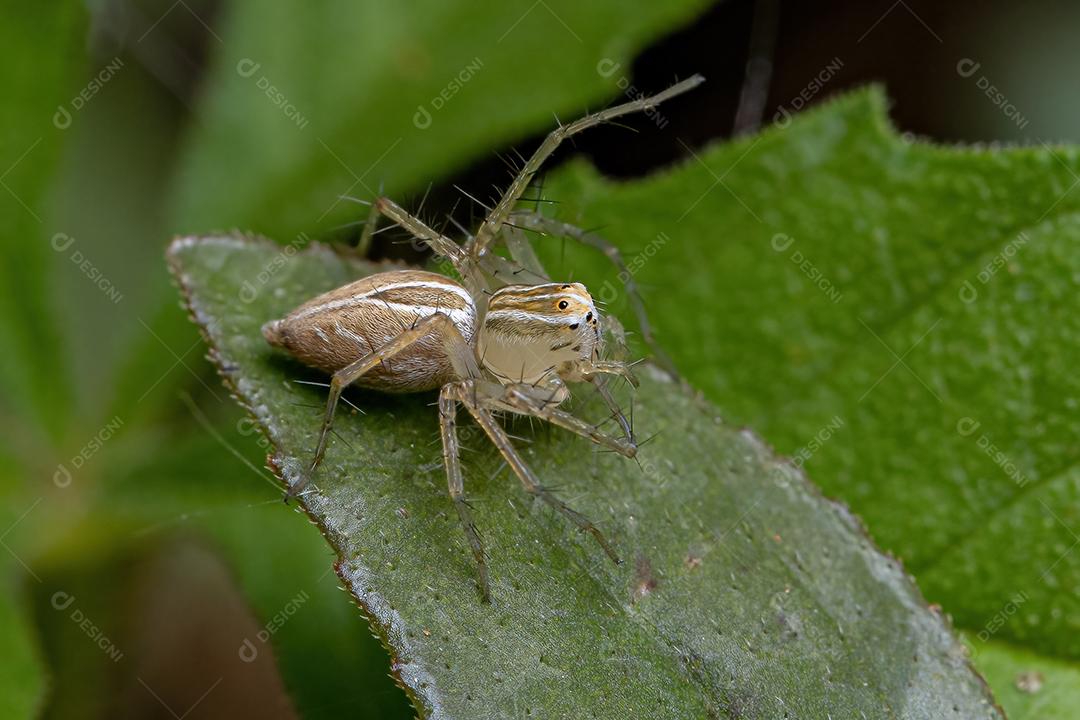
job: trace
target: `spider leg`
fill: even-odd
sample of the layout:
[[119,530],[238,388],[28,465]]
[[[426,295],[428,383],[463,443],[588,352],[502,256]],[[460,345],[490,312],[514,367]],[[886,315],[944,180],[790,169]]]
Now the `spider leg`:
[[502,229],[501,235],[514,261],[536,279],[530,282],[543,283],[549,282],[550,278],[536,254],[524,232],[515,227],[506,226]]
[[593,361],[575,361],[561,364],[557,369],[557,374],[565,380],[572,382],[595,382],[606,375],[621,377],[635,387],[639,384],[631,369],[631,365],[621,361],[610,361],[597,360]]
[[637,446],[627,423],[625,427],[625,436],[620,438],[604,433],[597,425],[589,423],[566,411],[560,409],[552,402],[547,401],[542,388],[526,384],[513,384],[505,387],[502,397],[490,400],[491,405],[503,409],[509,409],[519,414],[535,417],[570,431],[629,458],[636,457]]
[[596,233],[583,230],[573,225],[533,212],[521,211],[513,214],[514,223],[543,234],[569,237],[588,246],[598,249],[608,258],[615,267],[636,317],[644,341],[660,365],[675,377],[679,376],[672,361],[656,342],[644,303],[632,272],[628,268],[619,249],[612,243]]
[[370,250],[373,237],[377,226],[380,213],[377,203],[372,203],[357,245],[357,251],[361,257],[368,257]]
[[587,115],[567,125],[561,125],[550,133],[541,145],[524,164],[521,170],[481,226],[470,247],[470,254],[475,258],[486,253],[489,245],[498,233],[535,175],[549,156],[558,148],[562,141],[591,127],[602,124],[620,116],[649,109],[670,98],[692,89],[705,80],[701,75],[695,75],[657,94],[608,108],[599,112]]
[[474,555],[478,569],[479,585],[483,599],[486,603],[491,601],[489,578],[483,545],[464,495],[464,485],[460,462],[460,447],[456,429],[457,401],[456,394],[458,390],[456,384],[448,384],[442,388],[439,398],[440,425],[443,448],[443,457],[448,480],[449,492],[459,516],[468,544]]
[[310,483],[313,473],[324,457],[333,422],[336,406],[343,390],[367,372],[401,352],[436,329],[441,330],[448,339],[448,352],[455,364],[455,371],[467,377],[478,375],[472,351],[448,315],[437,312],[418,321],[385,344],[337,371],[332,376],[324,418],[313,460],[306,475],[288,490],[286,498],[297,496]]
[[610,391],[603,379],[595,377],[589,380],[596,386],[597,390],[607,405],[623,434],[623,438],[630,444],[636,446],[636,439],[633,430],[632,422],[628,420],[615,398]]
[[447,259],[459,274],[469,291],[476,297],[486,285],[473,258],[461,247],[452,240],[431,228],[421,220],[411,215],[389,198],[379,196],[374,207],[381,213],[389,217],[431,248],[434,253]]
[[548,282],[548,278],[542,271],[538,272],[494,253],[489,253],[473,261],[481,271],[496,282],[490,288],[495,289],[506,285],[521,284],[538,284]]
[[489,408],[482,406],[480,398],[484,391],[477,383],[468,382],[460,384],[457,393],[457,399],[463,404],[499,451],[513,471],[519,478],[526,492],[540,499],[562,514],[572,522],[582,531],[591,534],[609,557],[617,564],[621,564],[621,560],[598,528],[586,517],[568,506],[541,485],[531,470],[525,463],[502,428],[491,415]]

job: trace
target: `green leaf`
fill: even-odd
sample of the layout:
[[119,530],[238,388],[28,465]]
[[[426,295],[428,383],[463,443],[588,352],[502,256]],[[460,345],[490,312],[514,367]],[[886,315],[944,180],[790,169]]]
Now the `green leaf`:
[[37,648],[37,639],[33,634],[22,594],[23,588],[12,587],[13,583],[10,578],[5,580],[5,586],[0,596],[0,653],[4,660],[0,674],[0,715],[9,718],[30,718],[35,716],[41,704],[45,685],[43,669]]
[[[93,509],[85,523],[71,533],[70,547],[57,542],[52,549],[64,572],[54,571],[67,582],[76,567],[86,564],[86,537],[98,537],[114,547],[113,552],[131,552],[131,547],[167,546],[174,540],[196,541],[213,549],[225,563],[265,635],[248,634],[243,656],[273,657],[292,703],[305,720],[340,717],[369,718],[407,717],[407,703],[386,673],[386,654],[342,590],[333,569],[333,552],[307,524],[296,520],[297,509],[283,505],[276,481],[262,466],[268,445],[259,437],[256,428],[229,403],[212,433],[197,425],[172,437],[163,447],[144,434],[135,437],[111,459],[112,472],[94,490],[89,503]],[[56,652],[50,656],[60,692],[77,684],[86,667],[62,663]],[[231,640],[227,655],[235,659],[241,650],[239,640]],[[245,664],[237,661],[231,670],[243,676]],[[200,400],[207,412],[214,407],[209,396]],[[221,646],[221,638],[207,639],[208,646]],[[76,641],[89,644],[80,634]],[[248,437],[260,442],[241,442]]]
[[[580,439],[515,427],[530,440],[525,456],[541,477],[556,481],[573,505],[602,524],[627,562],[616,569],[595,546],[534,504],[500,468],[498,455],[473,431],[466,437],[468,493],[490,554],[494,604],[481,604],[474,582],[475,569],[446,493],[431,397],[357,395],[366,415],[339,412],[335,440],[315,480],[321,491],[304,496],[304,507],[340,556],[339,572],[394,656],[393,671],[423,715],[440,717],[553,716],[776,717],[792,712],[812,716],[1001,717],[940,615],[929,611],[899,564],[879,553],[847,510],[822,498],[797,469],[779,459],[754,435],[721,422],[710,407],[678,390],[670,380],[648,367],[634,405],[642,436],[660,432],[640,453],[640,468],[622,458],[596,453]],[[310,374],[269,349],[259,327],[309,297],[373,270],[318,245],[297,254],[270,243],[231,236],[178,240],[170,251],[171,264],[226,382],[268,433],[281,474],[295,482],[314,445],[323,394],[290,381]],[[238,300],[245,281],[260,283],[251,303]],[[586,416],[601,412],[592,402],[575,408]]]
[[49,222],[46,199],[49,182],[64,135],[54,119],[59,107],[67,105],[69,75],[79,60],[69,41],[82,26],[82,14],[76,2],[56,2],[25,9],[21,3],[3,2],[5,22],[0,27],[0,82],[5,89],[5,99],[0,109],[0,282],[5,289],[0,295],[0,328],[5,348],[0,357],[0,417],[16,413],[39,423],[52,435],[59,435],[65,420],[60,406],[64,395],[63,356],[52,321],[54,309],[49,296],[46,270],[58,253],[49,245],[60,229]]
[[996,691],[998,699],[1007,708],[1009,720],[1043,720],[1047,718],[1067,718],[1075,715],[1075,710],[1080,704],[1080,671],[1075,664],[1046,658],[1035,653],[990,640],[974,657],[975,664]]
[[[708,148],[672,169],[637,183],[610,183],[580,162],[547,184],[565,219],[600,227],[624,249],[659,328],[660,339],[689,377],[735,421],[758,427],[782,453],[802,459],[826,492],[851,504],[883,546],[900,555],[930,598],[973,634],[993,626],[996,638],[1067,662],[1075,670],[1080,659],[1080,475],[1076,463],[1080,450],[1080,377],[1075,370],[1080,323],[1077,281],[1080,276],[1080,155],[1075,148],[970,149],[937,147],[900,138],[888,126],[880,92],[853,94],[750,139]],[[605,261],[568,248],[566,266],[608,300],[622,294]],[[1025,599],[1013,613],[1002,610],[1021,593]]]
[[531,133],[548,130],[554,114],[579,114],[586,103],[601,104],[619,92],[614,79],[596,70],[603,60],[628,68],[631,52],[679,24],[689,21],[706,3],[701,0],[626,3],[613,0],[594,2],[516,0],[484,4],[432,0],[410,3],[334,3],[319,6],[299,0],[267,4],[249,1],[229,4],[205,97],[202,120],[193,130],[189,151],[180,166],[175,217],[183,228],[243,227],[287,237],[355,219],[356,207],[337,198],[342,193],[370,198],[384,180],[387,192],[417,191],[454,168]]
[[[3,181],[45,221],[46,231],[1,187],[0,200],[11,205],[3,218],[0,275],[9,290],[0,304],[0,333],[9,343],[0,359],[0,419],[18,416],[17,429],[0,440],[20,451],[24,474],[48,481],[39,466],[75,456],[103,425],[122,418],[123,430],[82,474],[57,509],[48,501],[30,544],[40,553],[69,553],[66,573],[81,559],[73,532],[103,540],[139,542],[116,532],[127,524],[195,527],[233,567],[258,619],[268,623],[288,599],[280,577],[299,578],[311,597],[304,612],[271,639],[286,686],[305,718],[341,713],[385,715],[386,678],[369,679],[372,659],[385,660],[345,596],[305,576],[309,569],[326,570],[324,545],[269,510],[252,519],[247,507],[218,508],[222,471],[231,467],[224,451],[176,442],[176,429],[191,420],[175,400],[178,385],[202,392],[196,333],[177,310],[156,241],[183,229],[228,225],[270,227],[280,236],[318,225],[316,219],[354,180],[333,155],[355,166],[371,166],[403,125],[410,133],[369,177],[373,185],[385,176],[388,187],[418,189],[499,143],[547,127],[553,109],[568,115],[619,92],[614,78],[598,75],[597,61],[608,57],[624,64],[641,46],[694,16],[703,0],[627,8],[612,2],[584,7],[553,0],[546,4],[514,3],[489,9],[446,6],[313,7],[305,3],[223,3],[216,17],[201,6],[149,9],[124,49],[111,42],[87,42],[78,3],[15,11],[0,33],[12,58],[0,72],[8,80],[2,139],[8,164],[30,147],[30,153]],[[195,109],[159,76],[161,57],[174,56],[168,37],[204,38],[209,60]],[[483,64],[427,130],[412,125],[418,103],[428,104],[478,57]],[[75,238],[72,246],[124,296],[116,305],[69,255],[52,251],[48,240],[59,230]],[[67,682],[81,670],[73,663],[52,663],[56,688],[108,688],[84,671],[81,685]],[[260,85],[265,76],[311,122],[300,130]],[[93,102],[81,98],[70,129],[50,124],[59,103],[73,109],[73,98],[90,86]],[[12,658],[34,655],[28,630],[7,632]],[[355,207],[342,203],[320,225],[354,218]],[[250,78],[239,75],[236,64],[247,56],[262,64]],[[19,680],[19,688],[39,703],[43,685]],[[95,29],[115,28],[114,12],[94,16]],[[40,444],[25,441],[44,424],[54,437]],[[115,51],[124,65],[104,82],[99,73],[116,62]],[[12,501],[12,521],[35,498]],[[525,75],[531,88],[524,103],[515,98]],[[243,177],[222,172],[227,165],[246,171]],[[58,623],[55,613],[42,613],[42,623]],[[84,67],[81,73],[68,70],[72,59]],[[299,201],[298,188],[312,193]]]
[[68,75],[77,58],[68,42],[82,23],[81,9],[73,1],[30,5],[2,2],[4,22],[0,24],[0,84],[5,90],[0,108],[0,286],[0,335],[3,345],[0,360],[0,482],[0,655],[0,716],[7,718],[32,718],[40,709],[47,681],[28,613],[25,591],[34,578],[25,569],[17,539],[28,528],[22,522],[37,503],[25,490],[24,478],[15,468],[29,448],[39,448],[44,438],[61,434],[65,421],[62,401],[66,387],[59,371],[64,365],[52,319],[45,272],[55,254],[48,244],[57,228],[47,226],[43,204],[63,132],[51,122],[58,105],[66,99]]

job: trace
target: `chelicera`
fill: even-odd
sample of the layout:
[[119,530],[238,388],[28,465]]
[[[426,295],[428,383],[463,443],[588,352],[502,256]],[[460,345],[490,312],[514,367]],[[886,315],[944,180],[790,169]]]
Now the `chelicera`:
[[[536,172],[565,138],[625,114],[648,109],[699,84],[704,79],[696,75],[656,95],[609,108],[553,130],[525,164],[476,231],[460,246],[383,196],[377,199],[364,229],[368,239],[381,213],[450,262],[460,279],[416,269],[382,272],[356,281],[312,299],[285,316],[262,326],[266,341],[332,376],[323,424],[308,474],[288,491],[291,497],[304,491],[325,454],[337,403],[343,390],[352,383],[383,392],[404,393],[437,390],[444,462],[450,493],[478,567],[479,585],[484,601],[490,601],[490,589],[484,548],[465,497],[456,428],[458,407],[463,407],[496,447],[527,492],[545,502],[585,532],[590,533],[615,563],[621,560],[597,527],[547,490],[523,460],[496,416],[505,413],[534,417],[566,429],[631,459],[638,451],[632,428],[604,381],[613,375],[637,384],[627,362],[604,358],[605,333],[621,346],[624,332],[615,317],[601,315],[584,284],[551,281],[529,244],[526,232],[567,237],[602,250],[618,267],[646,342],[655,349],[643,305],[616,248],[598,235],[539,214],[515,209]],[[614,436],[560,408],[569,395],[569,383],[590,383],[609,406],[621,432]],[[509,258],[494,251],[500,243],[508,250]]]

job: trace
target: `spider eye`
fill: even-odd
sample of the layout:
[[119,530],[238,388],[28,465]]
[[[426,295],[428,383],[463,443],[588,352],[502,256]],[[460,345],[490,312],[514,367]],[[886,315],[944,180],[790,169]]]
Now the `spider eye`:
[[569,326],[569,329],[573,330],[577,330],[579,327],[579,323],[574,323]]
[[558,308],[561,310],[566,310],[568,306],[568,302],[565,300],[563,300],[558,303]]
[[587,313],[586,318],[585,318],[587,322],[591,322],[593,318],[593,315],[591,311]]

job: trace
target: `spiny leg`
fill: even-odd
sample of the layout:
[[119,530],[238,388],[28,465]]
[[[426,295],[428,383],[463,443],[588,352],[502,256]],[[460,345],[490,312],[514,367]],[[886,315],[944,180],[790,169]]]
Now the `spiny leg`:
[[560,378],[574,382],[593,382],[605,376],[614,376],[621,377],[635,387],[640,385],[629,364],[621,361],[601,360],[592,360],[590,361],[571,361],[556,366],[556,372]]
[[346,195],[340,195],[338,199],[369,207],[368,216],[362,221],[354,221],[332,228],[334,230],[354,227],[362,224],[362,232],[354,248],[356,255],[363,257],[367,257],[370,251],[371,243],[376,230],[380,213],[375,202],[370,202]]
[[432,229],[421,220],[411,215],[387,197],[379,197],[374,205],[379,211],[429,246],[433,252],[448,259],[457,271],[470,292],[475,296],[486,286],[473,260],[466,251],[449,238]]
[[362,257],[368,257],[380,214],[379,208],[377,203],[372,203],[369,212],[368,216],[365,221],[363,227],[357,246],[357,252]]
[[568,412],[560,409],[543,395],[544,390],[535,386],[526,384],[514,384],[505,387],[501,394],[486,394],[482,387],[478,393],[478,402],[483,406],[490,409],[508,409],[520,414],[535,417],[570,431],[629,458],[636,457],[637,447],[627,424],[626,436],[619,438],[603,432],[597,425],[587,422]]
[[[481,257],[471,260],[479,270],[493,281],[488,288],[494,290],[509,284],[537,284],[549,282],[549,278],[532,251],[527,239],[521,233],[521,240],[534,260],[534,264],[530,265],[527,257],[518,258],[515,252],[517,245],[508,241],[507,245],[511,252],[512,259],[508,259],[494,253],[488,253]],[[446,218],[455,225],[465,239],[465,246],[471,244],[473,238],[468,229],[456,221],[451,214]]]
[[621,564],[619,557],[600,531],[590,520],[568,506],[541,485],[512,444],[502,427],[497,423],[488,410],[480,405],[473,396],[476,386],[472,383],[464,383],[458,390],[458,399],[466,408],[481,427],[520,480],[526,492],[540,499],[565,516],[582,531],[591,534],[609,557],[617,564]]
[[524,232],[515,227],[505,226],[500,232],[514,262],[522,268],[524,272],[538,279],[532,282],[540,283],[550,282],[550,278],[536,254]]
[[644,303],[637,284],[627,266],[619,249],[609,241],[597,234],[535,212],[522,211],[513,213],[512,217],[515,224],[546,235],[565,236],[601,251],[614,265],[639,324],[642,338],[661,366],[675,377],[679,376],[672,361],[656,342]]
[[564,140],[591,127],[601,124],[623,115],[646,110],[695,87],[705,80],[701,75],[695,75],[653,96],[642,98],[587,115],[567,125],[561,125],[550,133],[541,145],[528,160],[479,229],[470,249],[472,257],[479,257],[486,253],[489,245],[494,239],[535,175],[546,160]]
[[590,378],[590,382],[594,384],[602,398],[607,405],[623,434],[624,439],[636,447],[636,441],[631,420],[628,420],[606,383],[606,379],[598,377]]
[[473,261],[480,270],[496,282],[490,289],[496,289],[505,285],[522,284],[539,284],[548,282],[548,277],[544,274],[533,271],[515,262],[494,253],[489,253]]
[[448,480],[449,492],[459,516],[468,544],[474,555],[478,568],[479,585],[483,599],[486,603],[491,601],[489,578],[482,541],[472,518],[470,509],[464,495],[464,485],[460,462],[460,448],[456,430],[457,398],[456,400],[457,387],[453,384],[448,384],[441,389],[439,400],[440,425],[443,448],[443,456]]
[[441,328],[455,347],[449,348],[452,358],[462,354],[461,347],[468,347],[450,318],[443,313],[436,313],[418,321],[378,349],[367,354],[334,373],[331,379],[328,399],[323,422],[314,457],[307,474],[287,491],[286,498],[298,496],[310,482],[313,473],[324,457],[337,403],[344,389],[368,371],[401,352],[433,330]]

